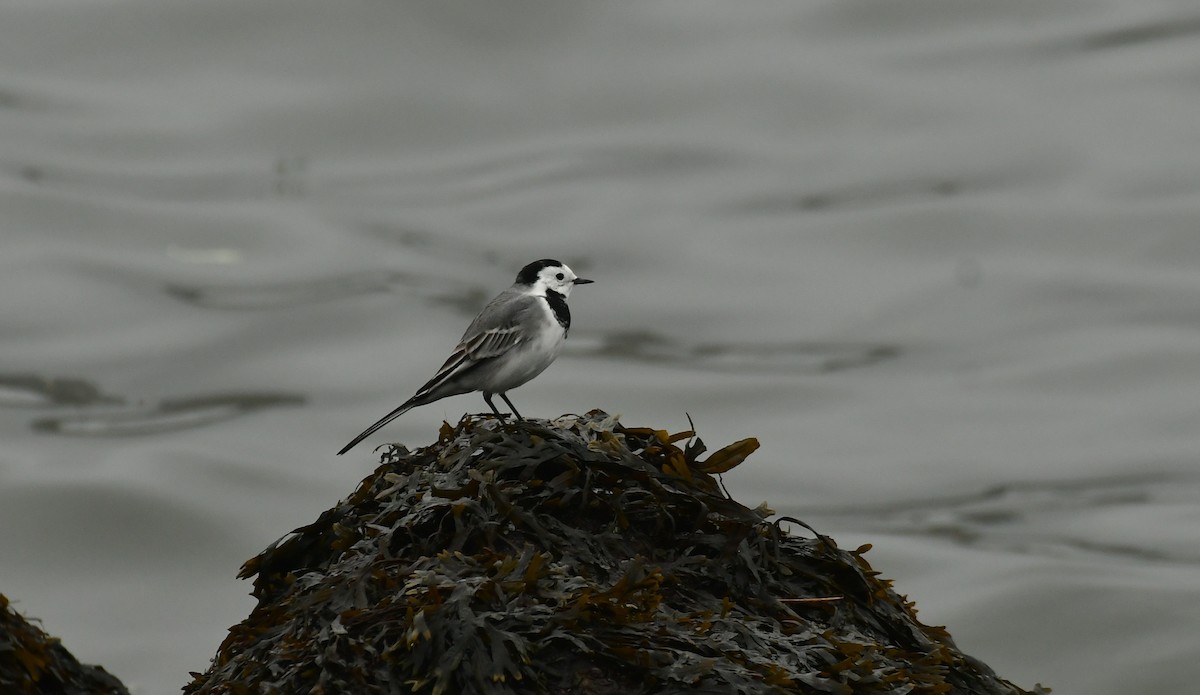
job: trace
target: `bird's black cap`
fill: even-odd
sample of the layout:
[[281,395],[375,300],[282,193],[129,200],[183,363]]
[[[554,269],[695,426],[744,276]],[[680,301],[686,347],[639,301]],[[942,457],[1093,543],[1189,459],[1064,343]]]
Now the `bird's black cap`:
[[516,279],[517,284],[529,285],[533,285],[537,280],[539,272],[547,267],[558,266],[562,266],[562,263],[553,259],[543,259],[531,263],[525,266],[519,273]]

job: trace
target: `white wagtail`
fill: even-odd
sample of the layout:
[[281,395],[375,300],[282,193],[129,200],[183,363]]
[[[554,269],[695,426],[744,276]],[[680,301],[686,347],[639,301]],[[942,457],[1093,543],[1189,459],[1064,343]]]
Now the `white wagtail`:
[[378,430],[413,407],[428,404],[449,396],[482,390],[486,403],[498,417],[503,417],[492,401],[492,394],[499,394],[520,421],[521,416],[506,394],[508,390],[521,386],[543,372],[558,355],[570,326],[570,313],[566,300],[574,286],[594,282],[578,277],[568,266],[555,260],[543,259],[529,264],[520,271],[513,285],[489,302],[472,322],[450,356],[436,374],[407,401],[362,432],[337,453],[341,455]]

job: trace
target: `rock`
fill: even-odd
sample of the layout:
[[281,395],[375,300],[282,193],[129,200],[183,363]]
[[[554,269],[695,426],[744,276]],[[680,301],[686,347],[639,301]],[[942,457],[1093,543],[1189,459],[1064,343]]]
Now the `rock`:
[[[394,444],[383,452],[381,465],[345,500],[245,563],[240,577],[253,577],[257,608],[226,637],[209,669],[184,688],[186,693],[537,693],[578,695],[692,693],[1025,693],[980,662],[958,651],[946,630],[920,624],[910,605],[873,571],[859,550],[845,550],[796,519],[769,520],[770,510],[746,508],[726,495],[719,478],[758,447],[750,438],[708,455],[695,433],[625,427],[600,410],[552,421],[505,422],[490,416],[466,417],[455,427],[444,425],[435,444],[412,452]],[[813,539],[787,533],[785,522],[810,530]]]
[[0,693],[8,695],[129,695],[128,691],[120,681],[100,667],[81,664],[56,638],[51,637],[13,610],[7,597],[0,593]]

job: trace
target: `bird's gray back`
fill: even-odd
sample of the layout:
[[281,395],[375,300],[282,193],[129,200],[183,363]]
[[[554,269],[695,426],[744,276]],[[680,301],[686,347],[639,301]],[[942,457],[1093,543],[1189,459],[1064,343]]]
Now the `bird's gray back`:
[[536,325],[535,321],[539,318],[540,308],[537,303],[544,300],[538,296],[526,294],[519,288],[515,286],[503,291],[486,305],[468,327],[460,340],[460,344],[466,344],[487,331],[517,325],[529,324],[531,328]]

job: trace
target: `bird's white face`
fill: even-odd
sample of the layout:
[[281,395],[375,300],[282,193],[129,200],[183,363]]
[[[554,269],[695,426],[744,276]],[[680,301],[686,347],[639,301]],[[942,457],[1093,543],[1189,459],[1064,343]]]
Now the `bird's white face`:
[[589,284],[593,281],[581,279],[566,265],[544,267],[539,273],[534,288],[535,293],[544,294],[546,289],[553,290],[567,298],[576,284]]

